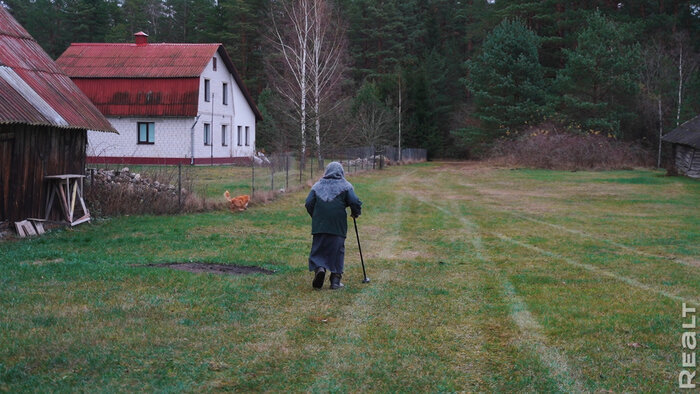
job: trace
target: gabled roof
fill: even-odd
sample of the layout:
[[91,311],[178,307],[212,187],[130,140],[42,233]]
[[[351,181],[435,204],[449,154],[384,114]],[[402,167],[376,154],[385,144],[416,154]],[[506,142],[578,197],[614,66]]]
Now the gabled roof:
[[52,126],[69,129],[89,129],[103,131],[116,132],[109,122],[64,72],[60,69],[31,36],[9,13],[4,7],[0,6],[0,124],[23,124]]
[[61,68],[72,78],[176,78],[199,77],[221,44],[186,44],[152,43],[145,45],[138,45],[134,43],[73,43],[56,61]]
[[85,79],[149,79],[198,78],[212,58],[217,52],[240,88],[257,119],[261,121],[262,117],[243,81],[222,44],[217,43],[203,44],[181,43],[150,43],[146,44],[126,43],[73,43],[57,60],[58,65],[74,80]]
[[697,149],[700,149],[700,115],[685,122],[678,127],[662,137],[662,140],[666,142],[690,146]]

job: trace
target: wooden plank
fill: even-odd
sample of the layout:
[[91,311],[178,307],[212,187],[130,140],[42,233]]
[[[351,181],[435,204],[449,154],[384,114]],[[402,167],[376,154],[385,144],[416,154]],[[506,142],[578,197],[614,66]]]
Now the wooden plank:
[[71,201],[70,212],[70,221],[72,221],[74,214],[75,210],[76,194],[77,196],[78,187],[78,183],[76,180],[74,183]]
[[26,220],[24,220],[19,222],[15,222],[15,226],[17,230],[18,235],[21,237],[37,235],[37,233],[33,225],[33,224]]
[[44,234],[45,232],[45,230],[41,221],[34,221],[32,220],[31,222],[34,226],[38,235]]
[[45,179],[57,179],[64,180],[81,178],[85,178],[85,175],[75,174],[63,174],[59,175],[52,175],[44,176]]
[[27,235],[31,235],[32,236],[37,235],[36,231],[34,227],[29,221],[26,220],[22,222],[23,224],[24,230]]
[[83,198],[82,199],[82,195],[79,199],[80,202],[83,210],[83,212],[85,215],[89,215],[90,214],[88,209],[87,208]]
[[68,222],[70,222],[69,215],[67,199],[65,192],[61,184],[58,186],[59,194],[59,201],[61,204],[62,209],[64,213],[64,217],[66,218]]
[[91,220],[91,217],[88,215],[86,215],[82,217],[73,222],[70,223],[71,226],[75,226],[77,225]]
[[24,228],[22,224],[22,222],[15,222],[15,225],[16,231],[19,237],[22,238],[26,237],[27,235],[24,230]]

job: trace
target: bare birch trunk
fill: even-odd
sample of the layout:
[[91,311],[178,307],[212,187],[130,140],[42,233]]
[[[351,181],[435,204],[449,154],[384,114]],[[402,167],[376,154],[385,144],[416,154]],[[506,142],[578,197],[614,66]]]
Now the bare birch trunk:
[[301,114],[300,120],[301,134],[301,168],[304,168],[306,152],[306,108],[307,80],[306,69],[307,65],[308,47],[309,17],[308,12],[308,3],[306,0],[302,0],[301,4],[304,14],[304,25],[303,34],[299,36],[299,47],[301,50],[302,58],[300,63],[301,67],[301,74],[300,78],[301,86],[301,96],[300,100]]
[[313,62],[314,98],[315,134],[318,164],[319,168],[323,168],[324,166],[321,147],[320,130],[320,57],[320,53],[323,42],[323,38],[321,34],[321,26],[323,22],[320,19],[319,7],[322,0],[314,0],[314,20],[313,53],[314,57]]
[[274,11],[272,18],[273,42],[280,55],[285,72],[277,72],[283,80],[277,88],[278,93],[298,109],[298,121],[300,136],[300,176],[305,165],[306,147],[307,104],[308,86],[310,36],[313,23],[309,0],[292,0],[280,3],[282,29],[279,27]]
[[661,140],[663,132],[663,121],[661,103],[661,99],[660,97],[656,100],[658,101],[658,105],[659,127],[659,136],[658,149],[657,168],[661,168],[661,162],[662,144],[662,140]]
[[679,125],[682,100],[682,96],[683,74],[682,70],[683,62],[683,46],[680,42],[679,65],[679,74],[678,97],[678,105],[677,112],[676,127],[680,126]]
[[313,85],[314,127],[316,150],[319,168],[323,168],[324,164],[321,134],[321,118],[324,114],[333,110],[335,106],[328,108],[323,104],[328,97],[342,74],[344,64],[342,63],[345,46],[345,29],[338,16],[330,7],[327,0],[311,0],[313,9],[312,37],[310,41],[312,58],[310,64],[311,81]]
[[401,79],[401,74],[399,74],[398,81],[399,96],[398,99],[398,155],[398,160],[400,164],[402,162],[402,158],[401,135],[401,122],[402,102]]

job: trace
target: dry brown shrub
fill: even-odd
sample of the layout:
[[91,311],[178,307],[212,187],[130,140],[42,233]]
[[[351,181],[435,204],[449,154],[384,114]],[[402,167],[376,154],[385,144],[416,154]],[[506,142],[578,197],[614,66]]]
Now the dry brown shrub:
[[101,170],[87,178],[85,190],[86,201],[93,217],[99,217],[146,214],[171,214],[183,212],[199,212],[219,209],[223,209],[226,205],[226,201],[207,200],[191,192],[193,183],[189,180],[184,180],[179,202],[178,198],[177,187],[171,184],[172,176],[165,172],[152,174],[134,179],[135,174],[125,171]]
[[600,133],[584,133],[567,131],[550,124],[531,128],[520,134],[518,138],[496,141],[489,154],[489,159],[495,164],[536,168],[566,170],[600,170],[629,169],[637,167],[651,167],[653,163],[653,154],[638,143],[620,141]]

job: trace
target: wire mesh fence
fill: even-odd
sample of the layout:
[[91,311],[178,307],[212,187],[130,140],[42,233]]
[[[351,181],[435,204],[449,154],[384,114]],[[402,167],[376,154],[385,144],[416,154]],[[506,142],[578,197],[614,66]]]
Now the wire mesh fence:
[[[202,166],[181,165],[154,165],[92,164],[86,170],[86,193],[97,216],[107,216],[127,214],[192,212],[226,207],[228,202],[224,195],[227,190],[231,197],[249,195],[252,202],[266,202],[283,193],[291,192],[310,185],[322,176],[325,164],[335,160],[342,163],[348,176],[364,171],[381,169],[396,162],[398,158],[397,153],[385,147],[378,149],[366,147],[346,149],[331,153],[320,163],[316,157],[308,157],[303,161],[294,153],[259,154],[249,159],[247,164]],[[413,157],[421,157],[419,152]]]

